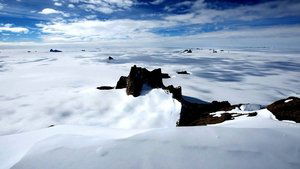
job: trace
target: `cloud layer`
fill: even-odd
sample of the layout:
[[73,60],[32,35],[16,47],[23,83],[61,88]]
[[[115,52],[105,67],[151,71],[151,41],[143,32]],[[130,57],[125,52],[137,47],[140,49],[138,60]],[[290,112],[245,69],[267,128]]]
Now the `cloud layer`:
[[[18,28],[25,28],[19,33],[24,33],[30,31],[36,33],[36,38],[40,39],[44,42],[91,42],[96,41],[109,42],[122,41],[159,42],[163,43],[171,39],[189,39],[194,42],[202,43],[202,37],[208,38],[208,43],[210,38],[216,38],[221,39],[235,37],[254,38],[258,34],[267,40],[278,37],[294,39],[293,42],[299,39],[295,36],[300,23],[300,2],[292,0],[280,1],[249,2],[239,3],[231,1],[207,1],[201,0],[185,1],[173,0],[175,1],[159,0],[148,1],[136,0],[53,0],[41,3],[37,8],[31,8],[22,6],[22,1],[17,4],[8,3],[6,0],[2,4],[2,11],[0,3],[0,16],[6,16],[28,20],[29,24],[18,25],[19,21],[9,20],[0,24],[13,24]],[[2,26],[2,31],[17,30],[9,27]]]

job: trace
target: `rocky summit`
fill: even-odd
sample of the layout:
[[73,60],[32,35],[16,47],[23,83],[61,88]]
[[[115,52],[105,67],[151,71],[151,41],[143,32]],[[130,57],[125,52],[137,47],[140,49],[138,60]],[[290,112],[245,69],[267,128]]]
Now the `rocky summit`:
[[[182,96],[182,89],[180,86],[176,87],[172,86],[174,85],[164,86],[162,78],[172,78],[166,73],[162,73],[161,68],[150,71],[145,68],[139,67],[135,65],[131,67],[130,72],[128,76],[121,76],[118,81],[115,88],[118,89],[126,88],[127,95],[131,95],[135,97],[140,96],[143,90],[150,90],[154,88],[160,88],[172,94],[172,97],[181,103],[182,107],[181,106],[180,117],[177,123],[177,126],[195,126],[213,124],[221,123],[228,120],[232,120],[239,116],[252,117],[258,115],[255,111],[247,113],[238,113],[230,110],[236,109],[237,107],[238,111],[243,104],[232,105],[227,101],[218,101],[198,103],[194,103],[189,101]],[[300,123],[300,99],[296,97],[289,97],[289,98],[280,100],[273,103],[267,106],[267,109],[273,113],[278,120],[291,120]],[[108,90],[113,89],[113,87],[107,86],[101,86],[96,89],[103,90]],[[220,112],[220,111],[224,112],[219,115],[220,116],[216,116],[212,113],[216,112]],[[177,72],[175,73],[182,74],[182,72]],[[183,74],[187,73],[185,70]],[[257,109],[261,109],[261,107]]]

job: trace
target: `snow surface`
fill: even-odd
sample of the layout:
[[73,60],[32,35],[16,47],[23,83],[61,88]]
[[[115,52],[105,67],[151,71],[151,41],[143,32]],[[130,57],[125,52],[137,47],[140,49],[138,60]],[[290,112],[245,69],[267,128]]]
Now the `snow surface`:
[[[297,96],[300,92],[299,78],[300,64],[299,54],[291,53],[254,52],[226,50],[222,52],[214,53],[208,49],[198,50],[194,49],[192,54],[182,53],[180,49],[165,48],[161,49],[133,48],[84,48],[87,52],[83,52],[80,48],[54,48],[64,51],[60,53],[50,53],[49,49],[54,47],[41,46],[37,48],[0,49],[0,135],[16,133],[38,129],[53,125],[65,124],[84,125],[119,128],[136,128],[173,127],[180,110],[180,105],[168,95],[158,90],[152,91],[137,99],[126,96],[123,90],[101,91],[96,90],[96,86],[107,85],[115,86],[120,76],[129,74],[130,67],[135,64],[152,69],[160,67],[165,72],[170,74],[172,78],[163,80],[166,85],[172,84],[182,86],[183,94],[191,99],[200,101],[227,100],[233,104],[242,103],[261,104],[269,104],[274,101],[293,95]],[[179,75],[175,73],[180,70],[190,71],[192,75]],[[108,56],[112,56],[115,60],[107,62]]]
[[125,169],[152,168],[171,168],[175,169],[192,168],[214,169],[221,168],[233,168],[246,169],[250,168],[265,169],[269,168],[276,169],[298,169],[300,166],[300,147],[299,143],[300,137],[300,124],[287,123],[273,120],[270,116],[272,114],[265,109],[258,111],[259,116],[235,120],[212,126],[188,127],[159,129],[137,130],[129,130],[113,129],[93,127],[69,126],[58,126],[31,132],[4,136],[0,137],[0,169],[30,169],[34,168],[53,169],[80,169],[121,168]]
[[[196,50],[191,54],[183,54],[177,49],[114,49],[86,48],[86,52],[72,48],[63,48],[63,53],[48,53],[49,47],[34,49],[0,49],[0,169],[80,169],[121,168],[125,169],[154,168],[192,168],[215,169],[220,168],[257,169],[300,169],[300,124],[283,121],[278,121],[273,114],[260,106],[292,95],[299,96],[299,81],[300,61],[298,53],[278,53],[242,50],[213,53],[208,49]],[[181,104],[160,88],[143,93],[140,97],[127,96],[124,89],[119,90],[101,91],[94,89],[102,85],[115,85],[121,75],[128,75],[130,68],[134,64],[152,69],[159,68],[171,75],[172,79],[165,79],[163,83],[182,86],[185,98],[194,102],[229,100],[232,104],[247,103],[229,112],[245,114],[252,112],[258,112],[256,117],[240,116],[216,125],[175,128],[175,123],[178,119]],[[192,75],[179,75],[175,73],[180,70],[190,71]],[[211,113],[219,117],[224,111]],[[108,56],[116,59],[108,62]]]

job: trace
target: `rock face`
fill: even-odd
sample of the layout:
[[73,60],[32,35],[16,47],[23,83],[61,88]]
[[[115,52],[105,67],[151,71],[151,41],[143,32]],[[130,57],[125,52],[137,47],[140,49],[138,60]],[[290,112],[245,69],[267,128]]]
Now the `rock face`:
[[199,125],[214,124],[222,122],[226,120],[230,120],[232,116],[226,115],[225,113],[220,117],[214,117],[209,113],[220,111],[226,111],[231,110],[236,106],[232,106],[229,102],[225,101],[221,102],[214,101],[210,103],[198,104],[200,103],[191,103],[185,100],[182,100],[181,103],[182,103],[182,107],[180,115],[180,118],[177,124],[177,126],[194,126]]
[[128,87],[127,86],[127,77],[125,76],[121,76],[119,79],[118,83],[117,81],[116,89],[120,89]]
[[62,51],[55,49],[50,49],[50,52],[62,52]]
[[153,71],[149,71],[145,68],[137,67],[135,64],[132,68],[131,66],[131,70],[128,77],[127,78],[127,86],[126,91],[128,95],[132,95],[135,97],[139,96],[141,93],[143,86],[146,85],[151,88],[164,88],[164,86],[162,82],[162,76],[161,69],[154,69]]
[[278,120],[289,120],[294,121],[298,123],[300,123],[300,98],[294,97],[290,97],[286,99],[279,100],[267,106],[267,109],[273,113]]

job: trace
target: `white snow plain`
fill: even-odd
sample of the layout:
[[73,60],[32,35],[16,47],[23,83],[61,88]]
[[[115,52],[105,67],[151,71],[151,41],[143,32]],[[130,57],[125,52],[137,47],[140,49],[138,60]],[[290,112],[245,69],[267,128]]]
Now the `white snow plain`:
[[[162,71],[170,74],[172,78],[163,80],[166,85],[172,84],[176,86],[182,86],[183,94],[191,100],[201,99],[209,102],[215,100],[221,101],[226,100],[233,104],[244,103],[260,104],[264,105],[292,95],[297,96],[300,92],[300,59],[298,53],[290,53],[254,52],[226,50],[215,53],[208,49],[194,49],[192,54],[181,53],[182,49],[163,48],[159,49],[137,48],[85,48],[85,52],[78,48],[57,48],[63,51],[62,53],[49,53],[50,46],[35,48],[0,49],[0,135],[16,133],[43,128],[53,125],[67,124],[72,125],[88,125],[117,128],[145,128],[174,127],[180,111],[180,104],[172,99],[171,96],[161,90],[154,90],[138,98],[127,96],[123,90],[100,91],[95,89],[97,86],[106,85],[114,86],[121,75],[129,75],[130,67],[135,64],[151,69],[162,67]],[[175,73],[180,70],[190,71],[192,75],[179,75]],[[116,59],[112,61],[106,60],[110,56]]]
[[[0,169],[54,169],[60,169],[139,168],[201,168],[206,169],[233,168],[246,169],[250,168],[295,169],[300,168],[300,124],[276,120],[273,114],[265,109],[258,110],[263,105],[292,95],[299,96],[300,90],[299,81],[300,64],[299,53],[281,53],[225,50],[214,53],[208,49],[196,50],[191,54],[183,54],[177,49],[114,49],[86,48],[85,52],[78,48],[60,48],[63,53],[49,53],[49,47],[34,49],[0,49]],[[233,120],[215,125],[174,128],[182,105],[162,89],[155,89],[144,93],[139,97],[127,96],[124,89],[118,90],[100,91],[94,88],[103,85],[115,85],[121,75],[128,75],[130,68],[134,64],[151,69],[160,68],[171,75],[172,79],[165,79],[164,84],[181,85],[186,99],[197,102],[219,100],[227,100],[233,104],[240,103],[249,103],[231,111],[241,113],[258,112],[257,116],[253,117],[240,116]],[[191,75],[176,75],[179,70],[191,71]],[[112,56],[116,60],[108,61],[108,56]],[[216,117],[225,112],[215,112]],[[48,128],[51,124],[56,126]]]

